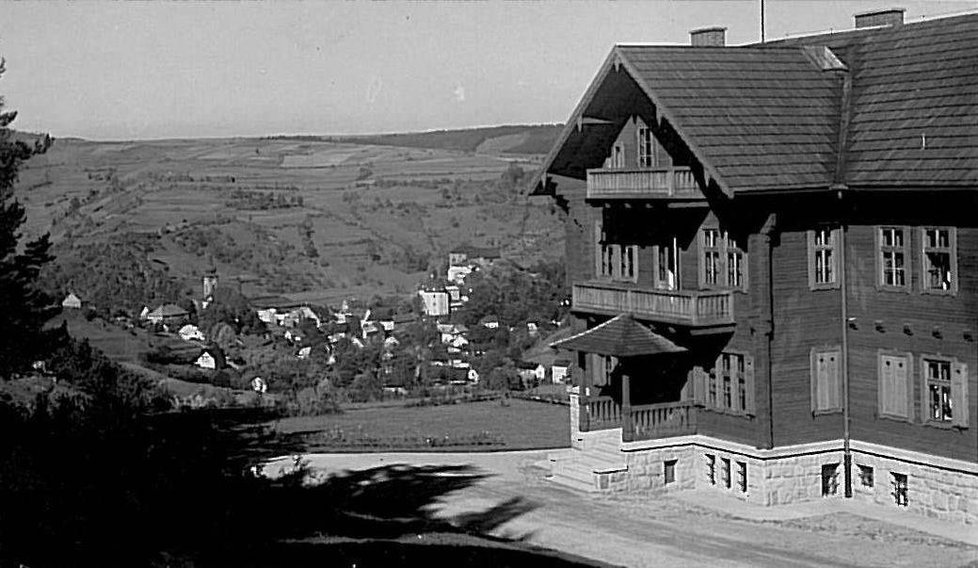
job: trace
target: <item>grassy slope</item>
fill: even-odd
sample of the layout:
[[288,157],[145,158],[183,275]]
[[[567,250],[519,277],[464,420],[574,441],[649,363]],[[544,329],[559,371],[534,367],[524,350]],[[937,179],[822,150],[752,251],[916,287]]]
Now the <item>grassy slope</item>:
[[[311,301],[410,293],[425,270],[401,261],[408,248],[441,261],[446,250],[461,243],[498,244],[506,254],[523,262],[559,256],[560,221],[548,205],[517,196],[504,203],[488,203],[484,193],[513,160],[493,154],[467,153],[453,150],[364,145],[288,139],[211,139],[95,143],[77,140],[57,141],[48,154],[31,160],[22,172],[17,195],[28,208],[30,235],[50,231],[55,242],[82,245],[129,231],[151,232],[186,221],[191,230],[214,229],[253,254],[230,254],[214,259],[223,277],[243,275],[259,276],[257,284],[246,286],[245,293],[291,292]],[[168,266],[171,274],[193,285],[210,262],[206,252],[187,249],[180,232],[161,236],[152,256]],[[287,198],[302,196],[303,206],[284,209],[250,210],[227,206],[234,190],[257,191]],[[362,167],[370,170],[377,185],[358,188],[355,183]],[[530,173],[539,157],[527,156],[522,165]],[[535,134],[511,138],[511,143],[524,143]],[[306,238],[299,230],[304,222],[313,228]],[[70,212],[72,197],[82,204],[78,211]],[[309,257],[308,240],[319,257]]]
[[[505,442],[497,448],[509,450],[566,447],[570,443],[567,425],[567,406],[510,399],[505,407],[498,401],[424,407],[366,408],[328,416],[287,418],[276,422],[275,429],[285,434],[308,433],[337,428],[348,432],[361,431],[365,435],[377,438],[426,437],[439,438],[447,435],[457,440],[487,432]],[[312,446],[309,451],[329,449]]]

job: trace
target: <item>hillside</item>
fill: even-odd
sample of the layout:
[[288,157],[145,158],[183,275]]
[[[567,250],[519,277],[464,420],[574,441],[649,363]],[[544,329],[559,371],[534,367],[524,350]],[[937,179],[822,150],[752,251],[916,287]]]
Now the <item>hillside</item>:
[[509,125],[478,128],[407,133],[400,133],[339,137],[328,137],[330,141],[349,143],[436,149],[466,152],[476,152],[490,154],[517,154],[522,155],[545,154],[552,148],[563,125],[552,124],[550,125]]
[[[344,298],[410,294],[424,274],[441,266],[449,249],[462,244],[499,246],[507,257],[522,264],[560,256],[561,214],[548,201],[524,196],[517,174],[532,174],[540,155],[500,156],[499,151],[533,143],[534,135],[497,128],[466,134],[404,135],[403,144],[457,144],[452,150],[304,139],[228,139],[95,142],[74,139],[56,140],[47,154],[31,160],[22,171],[16,191],[28,210],[28,234],[52,233],[58,264],[47,276],[52,287],[85,293],[111,279],[111,290],[138,289],[136,294],[126,294],[127,309],[140,302],[172,297],[175,292],[159,281],[165,274],[196,290],[200,276],[210,265],[218,269],[223,282],[238,283],[246,294],[281,293],[312,302],[332,302]],[[488,145],[492,153],[467,150]]]

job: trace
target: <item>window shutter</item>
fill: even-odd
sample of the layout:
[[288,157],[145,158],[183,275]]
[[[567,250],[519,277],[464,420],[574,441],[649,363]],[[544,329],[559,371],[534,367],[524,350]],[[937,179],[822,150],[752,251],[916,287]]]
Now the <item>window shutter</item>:
[[955,362],[952,367],[951,386],[952,421],[953,425],[966,429],[969,425],[970,403],[968,399],[968,369],[966,363]]
[[890,416],[908,418],[912,415],[908,411],[912,404],[912,391],[908,391],[908,381],[910,377],[909,368],[909,358],[901,356],[883,356],[881,360],[881,374],[882,382],[881,389],[883,402],[881,412]]
[[841,353],[838,351],[833,351],[824,354],[826,368],[827,404],[827,408],[834,410],[841,408],[841,375],[840,371],[841,363]]
[[698,273],[698,282],[701,289],[705,288],[705,257],[704,259],[705,251],[705,231],[701,228],[697,234],[697,241]]
[[707,399],[707,395],[706,391],[707,387],[706,380],[706,371],[700,366],[698,365],[693,367],[692,373],[693,383],[693,401],[699,405],[705,405]]
[[602,242],[601,225],[601,220],[594,222],[594,240],[595,278],[600,278],[602,275],[602,261],[603,263],[601,240]]
[[750,355],[745,355],[745,378],[746,400],[746,406],[745,410],[747,414],[753,416],[756,414],[755,407],[755,385],[754,358]]
[[813,414],[819,409],[818,405],[819,387],[819,372],[818,355],[816,349],[812,347],[810,354],[810,389],[811,393],[810,400],[811,411]]
[[808,271],[807,269],[809,287],[814,289],[816,283],[815,278],[815,260],[814,239],[815,235],[813,230],[808,230],[806,233],[807,247]]
[[[901,401],[904,405],[905,410],[903,415],[910,421],[913,421],[915,416],[914,407],[914,376],[912,372],[912,357],[909,353],[900,359],[904,364],[901,384],[903,385],[903,397]],[[909,272],[908,274],[908,283],[909,281]],[[901,369],[898,365],[898,371]]]
[[899,415],[899,408],[894,404],[896,380],[895,381],[897,359],[891,356],[880,355],[879,360],[879,378],[878,393],[879,413],[882,415]]

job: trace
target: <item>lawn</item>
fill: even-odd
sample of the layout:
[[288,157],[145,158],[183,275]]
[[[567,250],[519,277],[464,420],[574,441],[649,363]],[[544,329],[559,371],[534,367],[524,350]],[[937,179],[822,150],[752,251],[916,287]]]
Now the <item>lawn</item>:
[[506,398],[505,402],[499,400],[425,407],[391,407],[352,409],[339,414],[313,417],[293,417],[274,421],[273,426],[278,433],[302,436],[309,452],[324,451],[371,451],[412,450],[439,451],[543,449],[569,446],[569,415],[567,406]]

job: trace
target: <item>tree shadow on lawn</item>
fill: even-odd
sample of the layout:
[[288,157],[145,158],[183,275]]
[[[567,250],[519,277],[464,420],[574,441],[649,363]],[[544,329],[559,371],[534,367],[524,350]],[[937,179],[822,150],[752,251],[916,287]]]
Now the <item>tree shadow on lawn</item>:
[[293,438],[271,435],[248,417],[214,413],[171,413],[150,417],[121,418],[110,411],[92,420],[58,412],[37,413],[32,417],[0,411],[0,430],[18,434],[0,439],[0,562],[0,566],[165,566],[169,567],[347,565],[413,565],[429,560],[498,567],[530,563],[557,566],[591,565],[530,547],[517,535],[505,539],[489,536],[492,531],[537,507],[519,496],[481,510],[447,517],[438,513],[442,498],[486,479],[487,474],[468,465],[438,466],[391,465],[341,473],[320,480],[303,466],[272,479],[255,474],[255,465],[302,451]]

